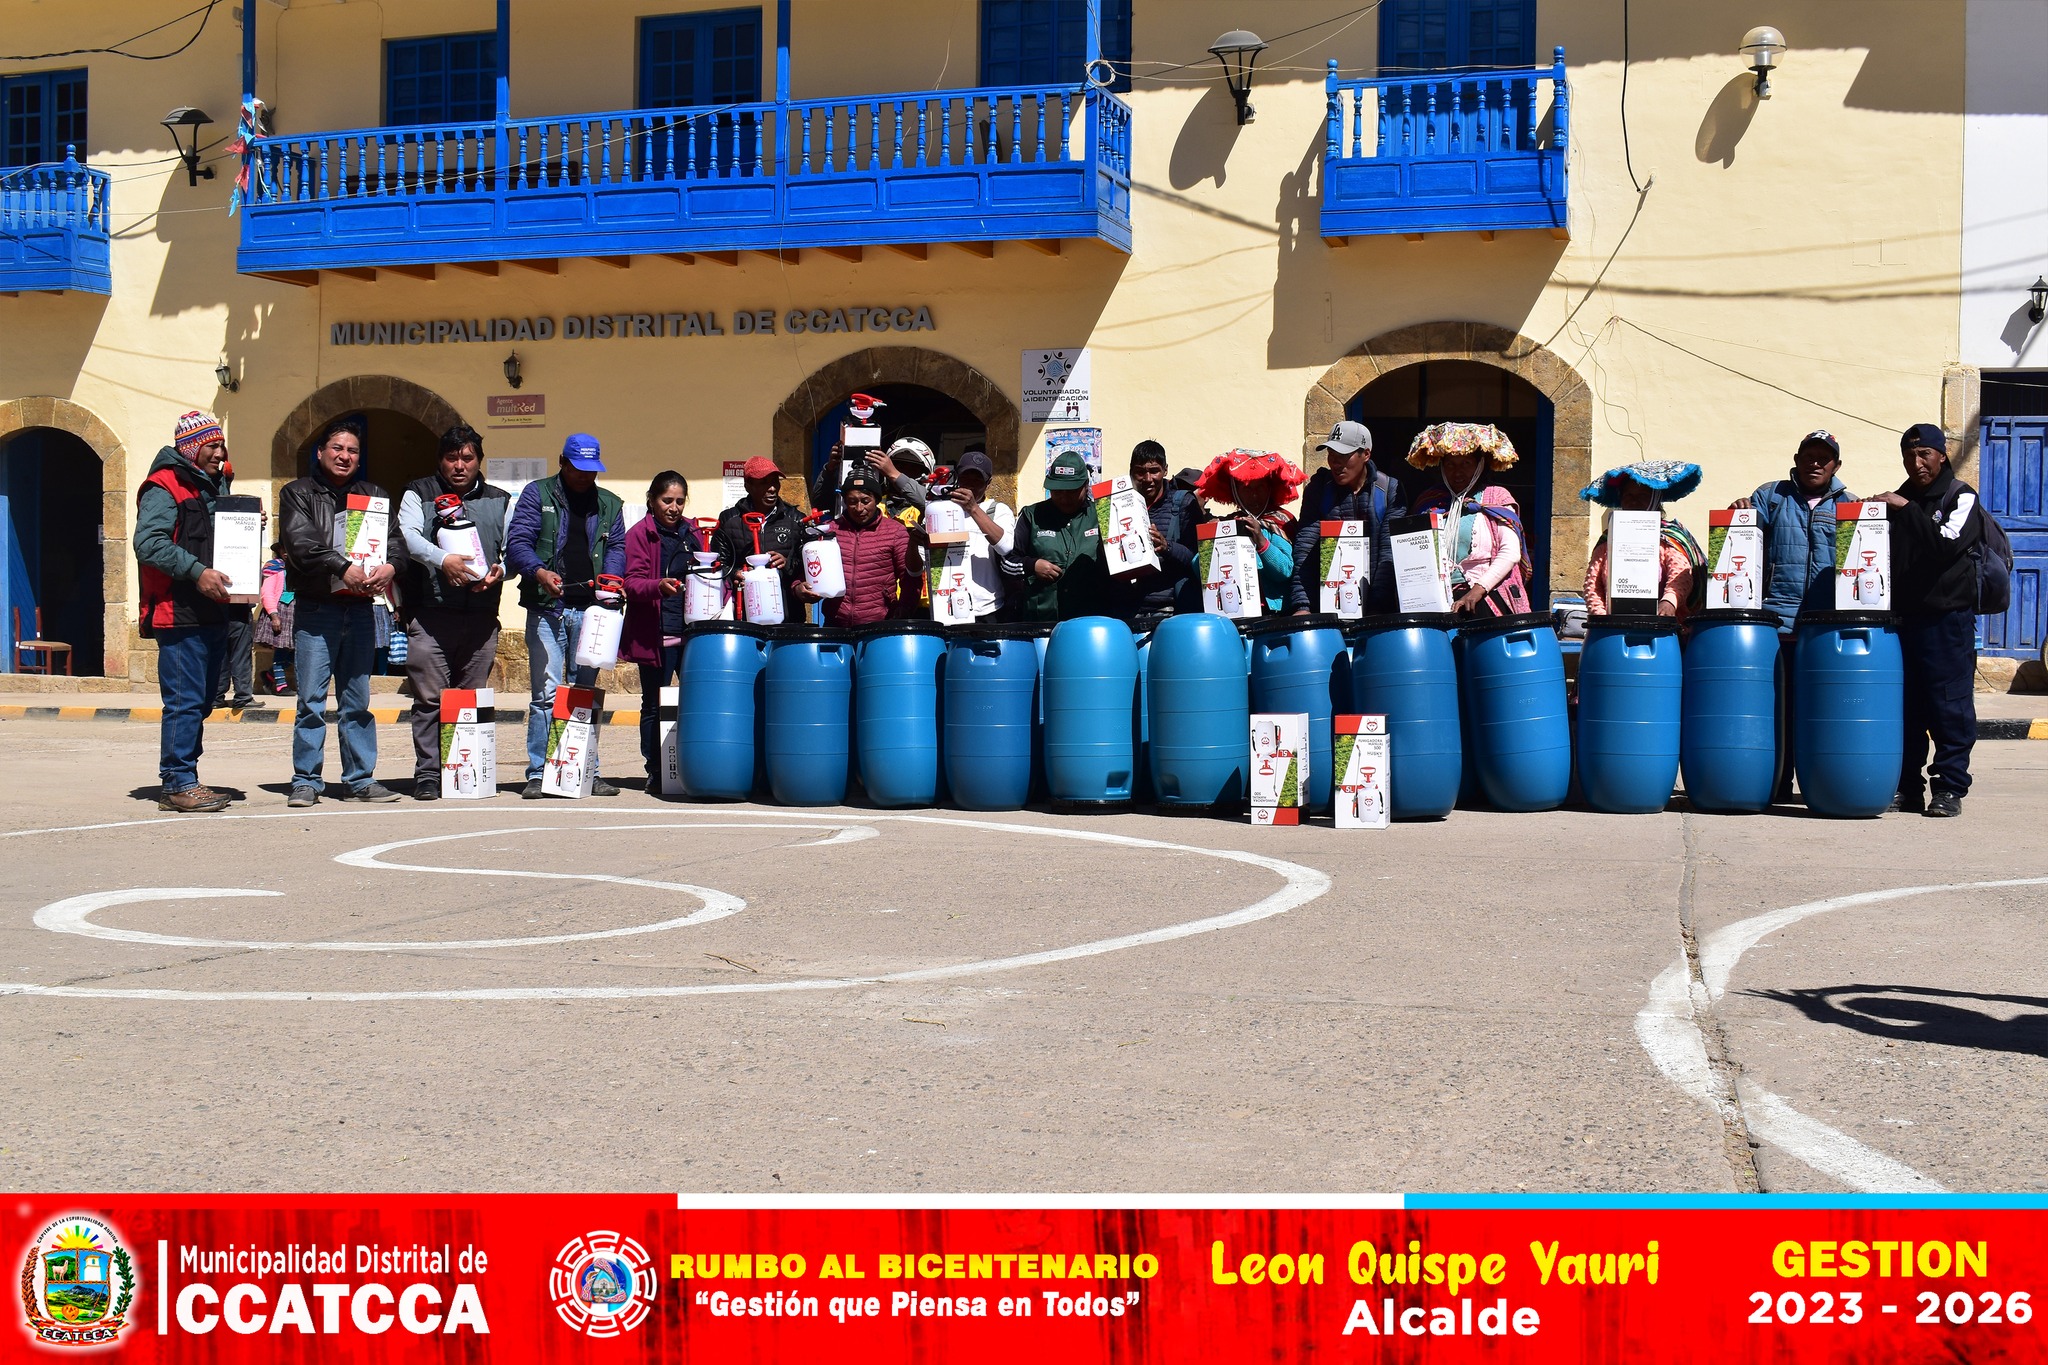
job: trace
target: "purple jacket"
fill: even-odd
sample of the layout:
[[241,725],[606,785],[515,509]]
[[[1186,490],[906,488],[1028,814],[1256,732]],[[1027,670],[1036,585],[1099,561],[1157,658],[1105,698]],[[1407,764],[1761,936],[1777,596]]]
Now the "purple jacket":
[[[663,640],[661,578],[661,536],[655,519],[651,514],[628,528],[623,537],[624,572],[627,604],[619,658],[621,663],[660,665]],[[686,518],[682,525],[682,538],[692,554],[703,547],[695,526]]]

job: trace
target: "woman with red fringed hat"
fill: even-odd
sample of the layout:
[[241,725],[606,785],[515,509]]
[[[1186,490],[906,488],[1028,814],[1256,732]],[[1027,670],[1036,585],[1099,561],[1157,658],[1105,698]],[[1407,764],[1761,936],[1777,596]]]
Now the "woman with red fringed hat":
[[1235,449],[1213,459],[1197,481],[1195,493],[1205,501],[1230,509],[1220,515],[1237,521],[1251,540],[1259,559],[1261,592],[1268,613],[1278,614],[1284,607],[1294,564],[1292,540],[1296,519],[1284,506],[1296,499],[1307,477],[1303,470],[1277,453]]

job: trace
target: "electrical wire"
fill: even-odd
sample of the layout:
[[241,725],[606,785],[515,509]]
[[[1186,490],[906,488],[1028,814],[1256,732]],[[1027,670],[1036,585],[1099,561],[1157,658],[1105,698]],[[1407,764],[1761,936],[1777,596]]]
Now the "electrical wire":
[[1634,321],[1617,315],[1614,321],[1723,372],[1745,379],[1821,409],[1888,432],[1896,430],[1898,424],[1877,421],[1821,401],[1773,382],[1723,364],[1666,338]]
[[[1358,8],[1278,35],[1274,38],[1266,41],[1268,46],[1305,32],[1344,20],[1356,18],[1379,8],[1386,0],[1373,0]],[[1203,64],[1203,58],[1198,58],[1140,76],[1131,69],[1134,63],[1125,61],[1123,74],[1136,79],[1159,79],[1174,72]],[[1301,54],[1297,52],[1279,60],[1284,61]],[[1118,64],[1111,61],[1110,65],[1114,70]],[[1205,53],[1205,58],[1214,55]],[[1221,77],[1206,78],[1213,80]]]
[[[177,16],[155,27],[124,39],[110,46],[76,49],[35,54],[0,54],[0,62],[25,62],[86,55],[108,55],[143,61],[160,61],[179,55],[191,47],[204,32],[220,0],[209,0],[206,4]],[[140,54],[122,51],[125,46],[169,27],[204,11],[198,29],[184,43],[171,51],[159,54]]]
[[1632,166],[1627,116],[1627,98],[1630,61],[1630,0],[1622,0],[1622,61],[1620,103],[1620,118],[1625,166],[1632,184],[1640,197],[1646,188],[1637,178]]

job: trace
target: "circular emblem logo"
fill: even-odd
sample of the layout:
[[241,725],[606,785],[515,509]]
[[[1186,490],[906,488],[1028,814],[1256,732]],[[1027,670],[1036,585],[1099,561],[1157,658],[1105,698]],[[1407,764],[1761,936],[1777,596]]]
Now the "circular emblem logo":
[[29,1327],[40,1341],[59,1346],[97,1346],[112,1343],[127,1324],[126,1315],[135,1295],[137,1277],[132,1258],[106,1223],[90,1216],[73,1215],[60,1218],[43,1229],[31,1245],[20,1275],[21,1296]]
[[556,1312],[569,1327],[594,1338],[612,1338],[636,1329],[651,1311],[659,1284],[650,1254],[637,1242],[614,1231],[600,1230],[572,1239],[559,1250],[549,1274],[549,1293]]

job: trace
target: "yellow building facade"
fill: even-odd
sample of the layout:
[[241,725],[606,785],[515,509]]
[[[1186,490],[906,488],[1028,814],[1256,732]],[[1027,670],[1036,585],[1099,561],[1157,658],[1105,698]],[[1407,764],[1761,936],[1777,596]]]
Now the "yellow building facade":
[[[256,86],[278,138],[388,124],[395,44],[495,30],[491,0],[253,0],[216,7],[188,49],[163,61],[31,55],[110,45],[178,12],[154,0],[0,0],[1,78],[83,69],[90,97],[82,164],[107,172],[110,292],[15,290],[0,315],[0,450],[39,451],[45,600],[72,565],[70,598],[97,604],[101,637],[81,647],[80,672],[149,677],[128,529],[138,484],[181,411],[212,409],[228,433],[239,491],[269,495],[297,473],[319,424],[350,411],[369,415],[368,474],[393,490],[430,469],[433,435],[458,416],[485,432],[489,460],[552,462],[572,431],[601,438],[613,490],[638,507],[649,475],[673,467],[690,478],[692,513],[716,514],[725,462],[772,453],[798,490],[836,406],[855,389],[897,396],[882,416],[951,450],[985,444],[1010,500],[1035,501],[1044,460],[1066,426],[1097,428],[1112,472],[1140,439],[1162,441],[1175,468],[1248,446],[1315,462],[1314,443],[1348,413],[1374,428],[1384,467],[1428,419],[1499,420],[1525,447],[1546,581],[1576,589],[1596,527],[1576,493],[1594,472],[1645,457],[1698,461],[1706,481],[1677,514],[1690,522],[1784,472],[1801,435],[1824,426],[1842,439],[1845,480],[1860,493],[1897,484],[1897,432],[1915,421],[1941,420],[1969,467],[1978,371],[1962,363],[1965,0],[1747,0],[1726,6],[1636,2],[1626,36],[1613,0],[1533,0],[1536,66],[1563,48],[1570,123],[1556,226],[1329,232],[1333,84],[1383,71],[1382,16],[1347,0],[1132,0],[1129,61],[1128,252],[1098,235],[895,238],[720,248],[715,237],[647,237],[644,248],[470,255],[254,271],[237,268],[251,209],[227,212],[240,158],[226,155],[243,78],[244,23],[254,18]],[[991,7],[980,0],[793,0],[788,37],[790,99],[808,101],[984,86]],[[669,0],[511,0],[507,86],[514,120],[632,108],[645,89],[649,20],[732,8]],[[1026,352],[1088,355],[1085,421],[1029,421]],[[1264,34],[1243,125],[1210,44],[1233,28]],[[181,105],[212,114],[196,138],[216,176],[193,184],[160,120]],[[1768,23],[1786,36],[1768,101],[1738,49],[1746,29]],[[772,99],[779,34],[773,0],[759,12],[760,98]],[[97,489],[96,522],[49,510],[63,487]],[[195,31],[197,15],[129,47],[163,53]],[[1009,157],[999,104],[977,135]],[[899,152],[893,115],[875,145],[884,167]]]

